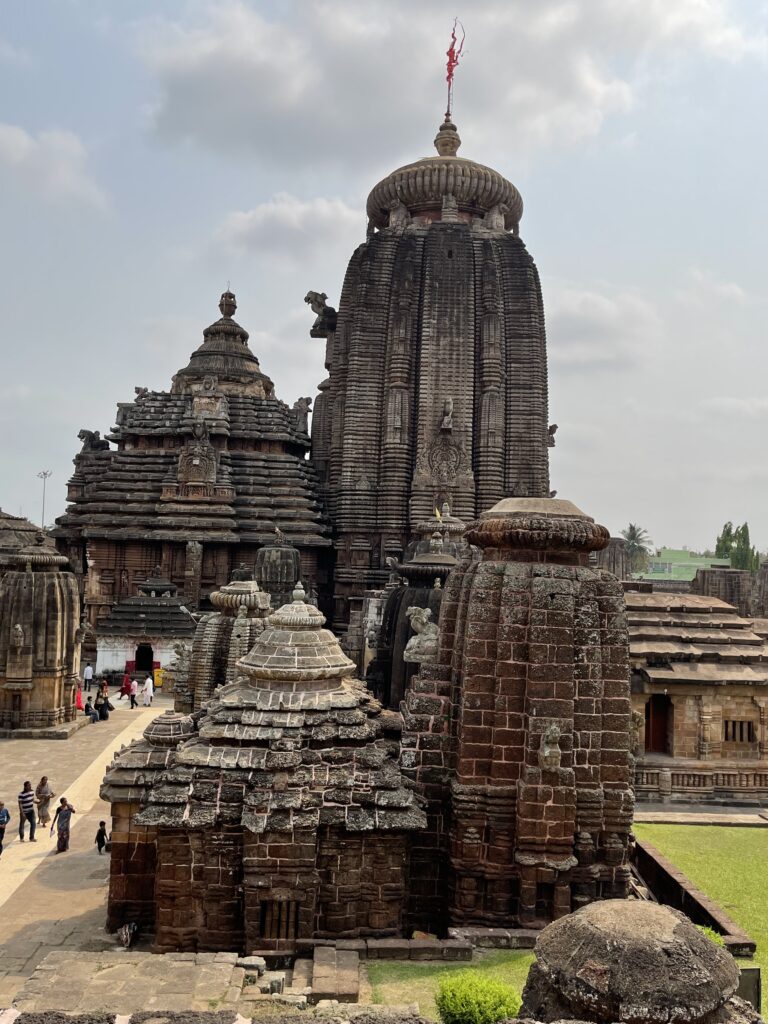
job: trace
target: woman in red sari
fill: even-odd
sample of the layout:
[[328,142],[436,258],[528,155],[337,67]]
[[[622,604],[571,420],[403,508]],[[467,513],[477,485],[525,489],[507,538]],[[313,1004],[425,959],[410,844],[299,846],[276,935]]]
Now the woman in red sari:
[[69,848],[70,827],[71,817],[75,812],[74,807],[69,803],[65,797],[60,798],[60,804],[56,811],[51,828],[52,833],[55,827],[57,831],[57,853],[62,852],[66,852]]

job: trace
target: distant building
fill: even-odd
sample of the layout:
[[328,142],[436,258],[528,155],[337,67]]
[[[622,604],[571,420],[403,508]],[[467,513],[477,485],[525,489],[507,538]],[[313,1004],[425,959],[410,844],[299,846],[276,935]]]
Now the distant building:
[[661,548],[656,554],[649,556],[646,571],[634,574],[632,578],[652,582],[656,591],[663,590],[687,593],[699,569],[720,568],[730,569],[730,560],[698,553],[684,549]]

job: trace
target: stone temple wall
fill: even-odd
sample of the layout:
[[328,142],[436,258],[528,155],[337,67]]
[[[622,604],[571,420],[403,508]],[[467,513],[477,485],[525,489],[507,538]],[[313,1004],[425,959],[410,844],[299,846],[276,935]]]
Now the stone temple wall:
[[450,880],[448,917],[451,924],[500,926],[541,924],[597,898],[625,895],[628,882],[627,846],[633,807],[630,777],[628,637],[621,584],[608,572],[587,566],[588,552],[607,542],[607,533],[567,502],[509,498],[468,528],[467,539],[483,548],[482,562],[462,562],[448,580],[442,605],[438,662],[415,681],[404,703],[404,764],[427,801],[428,829],[413,839],[413,874],[426,902],[413,894],[409,904],[409,919],[423,927],[439,923],[440,900],[429,896]]

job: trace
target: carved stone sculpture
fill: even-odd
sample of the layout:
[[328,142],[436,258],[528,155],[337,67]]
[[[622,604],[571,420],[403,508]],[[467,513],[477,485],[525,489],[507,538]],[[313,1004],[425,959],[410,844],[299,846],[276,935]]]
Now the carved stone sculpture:
[[451,397],[447,397],[444,402],[443,408],[443,412],[440,429],[445,432],[451,432],[453,429],[453,400]]
[[505,230],[505,215],[509,212],[509,208],[504,203],[498,203],[491,208],[485,216],[483,225],[490,230],[499,231]]
[[560,768],[561,760],[561,750],[559,744],[561,734],[559,726],[554,722],[549,724],[542,734],[538,757],[540,768],[545,771],[554,771]]
[[337,313],[335,309],[327,304],[327,294],[309,290],[304,299],[316,315],[316,320],[310,332],[313,337],[325,337],[336,329]]
[[556,443],[555,436],[558,429],[558,424],[552,424],[548,426],[548,435],[547,442],[549,447],[554,447]]
[[400,200],[396,199],[390,204],[389,211],[389,228],[403,230],[409,223],[411,218],[407,208]]
[[78,439],[83,442],[81,452],[109,450],[109,443],[107,439],[102,439],[99,431],[92,431],[85,429],[81,429],[78,434]]
[[309,397],[298,398],[292,408],[296,419],[297,429],[302,433],[306,434],[308,431],[308,414],[313,400]]
[[432,613],[430,609],[411,605],[406,611],[406,615],[415,634],[407,643],[402,659],[407,662],[421,664],[434,662],[437,656],[438,628],[436,624],[430,621]]
[[24,631],[22,625],[19,623],[15,623],[12,630],[12,635],[11,644],[14,650],[18,652],[23,648],[25,640]]

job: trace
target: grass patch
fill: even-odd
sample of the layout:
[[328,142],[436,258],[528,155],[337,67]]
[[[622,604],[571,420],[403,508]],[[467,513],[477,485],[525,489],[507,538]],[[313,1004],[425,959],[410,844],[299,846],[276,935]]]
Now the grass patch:
[[456,973],[470,969],[486,977],[506,982],[521,993],[533,958],[532,950],[499,950],[490,952],[476,951],[472,962],[370,960],[366,962],[374,1004],[401,1004],[418,1003],[421,1016],[438,1020],[435,999],[440,978],[449,973]]
[[738,827],[666,825],[635,823],[634,830],[640,840],[647,840],[684,872],[692,882],[721,906],[726,913],[744,929],[757,944],[755,962],[761,967],[764,989],[768,978],[768,829]]

